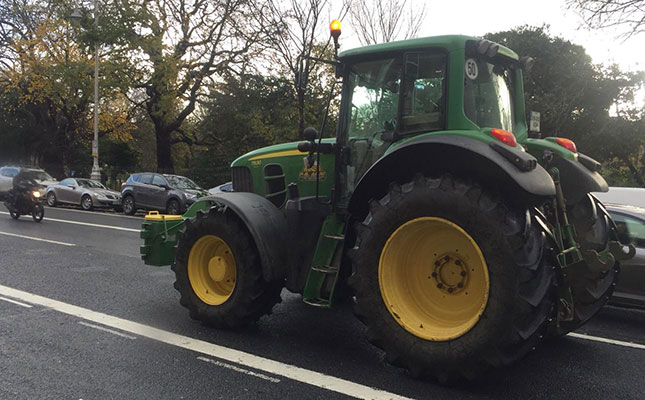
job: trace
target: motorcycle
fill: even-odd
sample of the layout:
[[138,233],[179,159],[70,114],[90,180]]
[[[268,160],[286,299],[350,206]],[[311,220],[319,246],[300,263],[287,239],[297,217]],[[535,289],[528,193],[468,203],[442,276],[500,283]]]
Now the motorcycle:
[[10,191],[9,196],[5,199],[4,204],[9,211],[10,215],[13,219],[17,219],[22,215],[31,215],[35,222],[40,222],[44,216],[44,208],[40,200],[40,192],[36,189],[32,187],[18,192]]

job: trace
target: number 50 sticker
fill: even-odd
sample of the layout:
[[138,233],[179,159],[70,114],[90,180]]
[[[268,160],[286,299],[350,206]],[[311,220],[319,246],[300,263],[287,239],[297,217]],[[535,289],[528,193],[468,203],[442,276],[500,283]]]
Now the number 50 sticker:
[[478,66],[475,60],[471,58],[470,58],[466,60],[465,67],[465,71],[466,75],[469,79],[474,80],[478,77]]

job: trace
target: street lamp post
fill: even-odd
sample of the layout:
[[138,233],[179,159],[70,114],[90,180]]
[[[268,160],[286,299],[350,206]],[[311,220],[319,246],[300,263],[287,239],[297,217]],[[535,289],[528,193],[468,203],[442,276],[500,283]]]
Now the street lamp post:
[[[93,164],[90,177],[93,180],[101,181],[101,172],[98,159],[99,153],[98,126],[99,98],[99,46],[98,39],[95,34],[94,49],[94,110],[93,133],[92,150]],[[99,14],[97,0],[93,0],[94,24],[96,34],[98,30]],[[81,21],[82,15],[78,9],[74,9],[71,15],[72,21]]]

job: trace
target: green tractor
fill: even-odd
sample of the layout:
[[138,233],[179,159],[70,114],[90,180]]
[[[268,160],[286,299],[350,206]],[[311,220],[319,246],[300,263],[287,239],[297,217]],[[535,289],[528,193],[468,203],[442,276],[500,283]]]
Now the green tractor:
[[[234,191],[201,198],[182,216],[148,215],[143,225],[141,255],[147,265],[172,265],[182,304],[196,320],[221,329],[249,325],[271,311],[284,289],[301,294],[304,302],[316,307],[331,307],[338,299],[352,299],[357,317],[367,326],[367,339],[385,351],[387,362],[407,369],[413,376],[433,376],[441,382],[474,378],[490,368],[511,365],[547,337],[566,334],[587,322],[609,300],[619,272],[619,261],[633,256],[634,249],[620,245],[613,220],[591,192],[609,190],[596,161],[578,152],[570,139],[530,137],[525,117],[522,71],[533,61],[491,41],[465,36],[439,36],[368,46],[343,52],[332,61],[343,86],[335,138],[324,138],[312,128],[304,130],[305,142],[281,144],[255,150],[238,158],[230,165]],[[337,48],[338,30],[332,32]]]

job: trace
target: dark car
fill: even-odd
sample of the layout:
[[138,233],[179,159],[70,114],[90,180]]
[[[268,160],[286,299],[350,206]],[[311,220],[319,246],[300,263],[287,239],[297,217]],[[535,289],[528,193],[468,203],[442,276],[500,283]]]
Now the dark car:
[[619,238],[622,243],[630,243],[634,245],[636,249],[636,254],[632,259],[621,262],[621,272],[611,300],[612,304],[632,307],[645,308],[645,208],[631,206],[611,204],[605,204],[607,210],[614,220],[618,228]]
[[124,214],[133,215],[138,209],[151,210],[157,210],[170,214],[182,214],[197,198],[207,194],[205,190],[200,187],[194,182],[188,178],[182,176],[165,174],[151,173],[134,173],[122,185],[121,195]]

